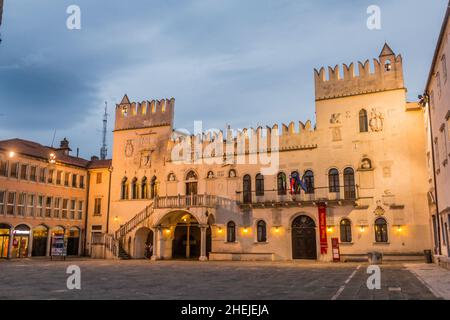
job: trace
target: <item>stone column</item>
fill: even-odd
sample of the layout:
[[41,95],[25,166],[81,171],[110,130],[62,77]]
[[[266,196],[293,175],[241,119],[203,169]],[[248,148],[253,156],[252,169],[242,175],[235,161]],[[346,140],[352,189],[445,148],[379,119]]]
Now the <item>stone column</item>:
[[14,233],[13,228],[10,229],[9,238],[8,249],[7,258],[10,259],[12,255],[12,249],[13,245]]
[[202,261],[207,261],[208,259],[206,255],[206,231],[208,227],[207,225],[202,225],[200,226],[201,230],[201,252],[199,260]]
[[33,240],[33,231],[31,228],[30,231],[28,242],[28,257],[31,257],[32,256]]
[[52,233],[50,227],[48,230],[47,242],[46,249],[46,255],[48,258],[51,254],[51,243]]
[[153,251],[151,259],[152,260],[154,261],[159,260],[159,255],[158,257],[159,249],[159,238],[158,240],[161,227],[155,227],[157,228],[153,228]]

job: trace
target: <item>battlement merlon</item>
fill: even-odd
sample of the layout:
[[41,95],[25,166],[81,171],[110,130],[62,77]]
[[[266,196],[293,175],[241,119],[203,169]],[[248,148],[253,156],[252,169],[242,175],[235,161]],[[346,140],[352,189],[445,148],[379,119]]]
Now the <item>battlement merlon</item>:
[[120,104],[116,104],[115,126],[115,130],[122,130],[144,128],[162,126],[169,126],[173,129],[175,100],[174,98],[139,102],[130,102],[127,95],[125,95]]
[[335,98],[399,89],[404,89],[404,84],[402,60],[401,54],[396,56],[389,46],[385,44],[378,59],[373,59],[374,68],[374,72],[371,72],[369,59],[364,62],[358,62],[359,75],[355,75],[355,67],[353,63],[349,65],[343,64],[342,73],[338,64],[333,68],[328,66],[328,80],[326,77],[326,72],[323,66],[320,70],[314,69],[315,87],[315,97],[316,101]]

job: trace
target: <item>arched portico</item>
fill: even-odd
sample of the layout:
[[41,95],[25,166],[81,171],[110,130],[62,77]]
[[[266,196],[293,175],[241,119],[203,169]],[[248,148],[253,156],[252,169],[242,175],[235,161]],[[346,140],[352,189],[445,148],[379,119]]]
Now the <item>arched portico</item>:
[[198,212],[196,213],[185,210],[170,211],[161,218],[155,223],[154,247],[152,260],[163,259],[197,259],[201,261],[208,261],[208,254],[211,249],[210,225],[207,224],[206,213],[204,218]]
[[151,257],[153,253],[154,249],[154,233],[151,229],[146,227],[142,227],[136,231],[135,235],[134,252],[134,258],[140,259],[147,258],[147,259]]

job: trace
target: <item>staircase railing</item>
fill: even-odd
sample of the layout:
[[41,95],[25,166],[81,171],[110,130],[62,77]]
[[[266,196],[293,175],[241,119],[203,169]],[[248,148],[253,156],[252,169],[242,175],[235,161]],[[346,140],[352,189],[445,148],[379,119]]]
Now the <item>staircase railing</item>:
[[151,203],[153,204],[151,204],[141,211],[126,223],[119,228],[115,233],[115,239],[119,240],[120,239],[130,232],[140,224],[152,215],[154,211],[154,202]]

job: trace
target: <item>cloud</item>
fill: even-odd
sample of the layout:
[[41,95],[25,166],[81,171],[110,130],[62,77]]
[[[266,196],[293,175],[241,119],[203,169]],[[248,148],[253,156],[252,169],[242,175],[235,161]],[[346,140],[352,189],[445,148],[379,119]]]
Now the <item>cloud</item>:
[[[3,41],[0,46],[0,134],[4,137],[19,137],[47,142],[57,128],[57,139],[67,136],[73,145],[81,147],[81,154],[86,157],[99,151],[101,119],[105,99],[109,103],[110,111],[126,92],[135,101],[176,97],[176,126],[192,129],[194,120],[204,120],[204,127],[222,128],[228,123],[236,127],[253,126],[310,119],[314,120],[314,95],[313,68],[368,59],[378,56],[384,41],[388,41],[396,52],[403,55],[409,98],[413,99],[423,89],[447,0],[428,2],[418,0],[378,1],[382,11],[382,31],[369,31],[366,27],[366,9],[373,1],[339,1],[253,0],[200,0],[182,1],[172,0],[136,1],[76,0],[81,9],[82,27],[81,31],[70,31],[65,28],[66,9],[73,1],[24,0],[6,2],[2,29]],[[110,117],[110,131],[114,123]],[[424,9],[428,18],[423,20]]]

